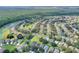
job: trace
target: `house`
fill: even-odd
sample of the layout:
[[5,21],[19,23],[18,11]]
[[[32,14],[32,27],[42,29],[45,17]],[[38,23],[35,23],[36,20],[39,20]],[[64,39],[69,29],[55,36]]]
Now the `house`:
[[45,44],[44,49],[43,47],[45,54],[48,50],[50,48],[46,45]]
[[53,53],[59,53],[61,51],[57,48],[55,48]]
[[53,53],[54,52],[54,48],[52,47],[50,47],[48,51],[48,53]]
[[4,49],[0,47],[0,53],[3,53]]
[[45,45],[44,44],[40,44],[40,47],[43,48],[44,48]]

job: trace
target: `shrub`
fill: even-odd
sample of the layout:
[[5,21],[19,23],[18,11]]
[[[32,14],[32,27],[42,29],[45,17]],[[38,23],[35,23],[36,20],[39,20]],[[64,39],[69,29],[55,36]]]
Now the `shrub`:
[[8,50],[4,50],[3,53],[10,53],[10,51]]
[[49,42],[45,39],[43,39],[43,44],[47,44]]
[[53,42],[51,42],[51,44],[53,47],[57,47],[57,44]]
[[14,38],[13,34],[8,34],[7,38],[10,39]]

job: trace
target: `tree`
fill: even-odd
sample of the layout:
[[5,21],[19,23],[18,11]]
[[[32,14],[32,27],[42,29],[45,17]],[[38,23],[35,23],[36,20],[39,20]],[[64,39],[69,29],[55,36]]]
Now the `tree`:
[[57,47],[57,44],[53,42],[51,42],[51,44],[53,47]]
[[79,41],[76,43],[74,43],[74,47],[78,48],[79,50]]
[[22,50],[24,52],[26,52],[26,47],[23,47]]
[[66,48],[65,53],[72,53],[74,51],[72,49],[68,48]]
[[10,39],[14,38],[13,34],[11,33],[12,34],[8,34],[7,38]]
[[15,53],[14,49],[12,52],[11,50],[11,53]]
[[19,39],[23,39],[24,38],[22,34],[18,34],[17,37]]
[[28,52],[30,51],[30,46],[28,46],[25,48],[27,53]]
[[33,35],[32,34],[28,34],[26,38],[29,40],[33,38]]
[[18,52],[17,48],[15,48],[15,51]]
[[72,46],[72,45],[71,41],[70,41],[65,42],[69,45],[67,46]]
[[29,44],[29,40],[28,39],[26,43]]
[[15,49],[10,52],[10,53],[14,53],[18,52],[17,48],[15,48]]
[[40,38],[39,41],[42,42],[43,42],[43,38]]
[[30,32],[36,33],[37,31],[38,30],[34,29]]
[[42,53],[44,52],[44,49],[40,47],[39,48],[39,52]]
[[56,36],[55,35],[55,39],[58,41],[61,41],[62,39],[60,35]]
[[35,52],[39,49],[38,48],[37,46],[31,46],[31,50]]
[[45,39],[43,39],[43,44],[47,44],[49,42]]
[[6,50],[3,51],[3,53],[10,53],[10,51],[6,49]]
[[49,33],[49,38],[52,39],[52,31],[50,35]]

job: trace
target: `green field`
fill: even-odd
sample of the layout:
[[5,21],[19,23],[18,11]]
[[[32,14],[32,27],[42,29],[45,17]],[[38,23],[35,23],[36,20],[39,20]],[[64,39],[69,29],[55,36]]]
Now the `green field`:
[[16,47],[12,45],[7,45],[3,46],[3,48],[10,51],[10,52],[14,50]]

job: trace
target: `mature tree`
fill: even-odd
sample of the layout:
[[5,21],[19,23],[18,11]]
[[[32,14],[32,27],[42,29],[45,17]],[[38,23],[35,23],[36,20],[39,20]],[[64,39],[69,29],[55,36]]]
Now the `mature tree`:
[[3,51],[3,53],[10,53],[10,51],[6,49],[6,50]]
[[26,52],[26,47],[23,47],[22,50],[24,52]]
[[24,38],[22,34],[18,34],[17,37],[19,39],[23,39]]
[[44,52],[44,49],[40,47],[39,48],[39,52],[42,53]]
[[60,35],[56,35],[58,36],[55,36],[55,38],[57,41],[61,41],[62,39]]
[[13,33],[9,34],[8,34],[7,38],[10,39],[14,38]]
[[53,42],[51,42],[51,44],[53,47],[57,47],[57,44]]
[[26,38],[29,40],[33,38],[33,35],[32,34],[28,34]]
[[43,38],[40,38],[39,41],[42,42],[43,42]]
[[12,53],[17,53],[18,51],[16,47],[15,49],[10,52]]
[[49,42],[45,39],[43,39],[43,44],[47,44]]
[[37,31],[38,30],[34,29],[30,32],[36,33]]
[[29,44],[30,41],[28,39],[26,43]]
[[70,48],[66,48],[65,53],[72,53],[74,51]]
[[79,50],[79,41],[76,43],[74,43],[74,47],[78,48]]
[[30,46],[28,46],[25,48],[27,53],[28,52],[30,51]]
[[37,46],[31,46],[31,50],[35,52],[39,49],[38,48]]

